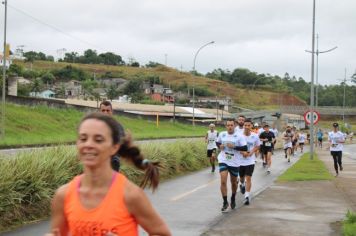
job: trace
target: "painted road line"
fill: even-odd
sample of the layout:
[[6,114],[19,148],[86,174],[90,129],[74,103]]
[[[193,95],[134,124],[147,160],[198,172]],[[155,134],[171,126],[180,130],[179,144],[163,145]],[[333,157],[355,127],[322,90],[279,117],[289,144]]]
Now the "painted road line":
[[181,194],[177,196],[170,199],[170,201],[177,201],[195,192],[199,190],[207,187],[217,181],[219,180],[217,179],[210,181],[206,184],[202,185],[191,190]]

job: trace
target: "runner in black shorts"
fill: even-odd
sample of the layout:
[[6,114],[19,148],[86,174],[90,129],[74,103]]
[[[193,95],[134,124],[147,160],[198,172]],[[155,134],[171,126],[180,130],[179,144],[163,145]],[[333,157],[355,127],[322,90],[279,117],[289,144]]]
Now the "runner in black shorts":
[[267,173],[269,174],[271,171],[272,153],[272,148],[273,142],[275,138],[274,133],[269,130],[269,126],[267,123],[264,125],[264,129],[265,131],[261,133],[259,137],[262,142],[262,151],[264,159],[264,160],[267,164]]
[[[250,201],[250,194],[251,190],[252,182],[251,180],[254,169],[256,156],[257,151],[259,150],[260,140],[257,134],[251,132],[252,127],[252,123],[249,119],[245,121],[243,135],[246,140],[248,149],[240,158],[240,171],[239,173],[241,182],[240,189],[242,194],[245,194],[245,199],[244,203],[245,205],[249,205]],[[245,183],[247,184],[242,184]]]
[[216,143],[218,135],[218,133],[215,129],[215,125],[214,124],[210,124],[209,127],[209,129],[206,134],[205,139],[205,140],[207,144],[207,157],[209,158],[212,169],[211,172],[214,172],[215,170],[216,151],[217,148]]

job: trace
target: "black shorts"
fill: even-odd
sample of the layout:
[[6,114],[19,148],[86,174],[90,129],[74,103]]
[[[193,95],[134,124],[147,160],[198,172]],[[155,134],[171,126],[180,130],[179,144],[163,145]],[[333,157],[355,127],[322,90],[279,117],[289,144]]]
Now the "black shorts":
[[207,152],[207,157],[212,157],[213,152],[215,155],[216,153],[216,148],[212,149],[208,149]]
[[318,141],[321,142],[322,142],[322,138],[318,138]]
[[297,141],[292,141],[292,146],[296,146]]
[[239,172],[240,176],[241,177],[248,176],[252,176],[252,175],[254,171],[254,166],[255,166],[253,163],[252,165],[244,166],[240,166]]
[[271,152],[272,154],[273,148],[271,147],[265,147],[263,146],[261,151],[263,151],[261,152],[265,155],[267,155],[268,152]]
[[228,171],[230,174],[231,175],[235,177],[238,177],[239,173],[239,167],[234,167],[226,165],[228,164],[223,163],[219,163],[219,172]]
[[300,142],[299,145],[302,146],[304,145],[304,142]]
[[332,151],[330,152],[333,157],[336,158],[334,157],[342,158],[342,151]]

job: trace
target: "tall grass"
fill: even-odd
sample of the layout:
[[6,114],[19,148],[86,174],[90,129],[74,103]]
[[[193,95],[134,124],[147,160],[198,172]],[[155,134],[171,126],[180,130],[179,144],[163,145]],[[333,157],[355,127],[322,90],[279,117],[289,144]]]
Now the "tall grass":
[[346,236],[356,236],[356,212],[347,211],[346,218],[343,222],[343,235]]
[[[76,151],[75,147],[61,146],[43,150],[39,150],[28,152],[19,153],[17,156],[9,158],[0,158],[0,232],[8,229],[20,224],[40,219],[48,216],[50,212],[50,202],[54,192],[58,187],[68,182],[76,175],[81,174],[82,168],[76,157]],[[181,141],[173,143],[154,143],[140,145],[145,156],[150,159],[160,161],[162,167],[160,171],[161,179],[166,179],[208,166],[206,155],[205,143],[197,141]],[[121,171],[131,180],[137,183],[141,181],[143,173],[135,169],[130,165],[123,163]]]

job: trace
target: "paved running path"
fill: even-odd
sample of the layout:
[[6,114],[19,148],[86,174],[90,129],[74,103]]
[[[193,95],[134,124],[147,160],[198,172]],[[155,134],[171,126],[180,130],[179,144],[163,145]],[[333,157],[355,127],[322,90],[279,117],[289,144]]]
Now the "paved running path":
[[[222,205],[222,201],[219,187],[220,183],[219,174],[210,172],[210,167],[201,171],[184,176],[165,182],[161,184],[158,191],[154,194],[147,192],[150,199],[155,207],[161,215],[167,222],[172,231],[173,235],[184,236],[190,236],[199,235],[206,231],[213,225],[222,220],[226,215],[221,213],[220,209]],[[260,162],[256,165],[253,181],[252,197],[255,197],[262,191],[272,184],[277,177],[288,168],[291,164],[286,161],[281,151],[277,151],[273,159],[272,168],[272,173],[267,175]],[[49,229],[49,221],[44,221],[37,224],[27,226],[15,231],[2,234],[5,236],[18,236],[22,235],[33,236],[43,235]],[[236,198],[240,207],[242,205],[243,197],[239,192]],[[294,163],[298,158],[294,157],[291,162]],[[148,234],[141,232],[140,236]],[[227,193],[230,197],[231,192]]]
[[[229,214],[214,225],[203,234],[206,236],[225,235],[229,236],[234,235],[253,236],[257,235],[270,236],[303,236],[307,235],[320,236],[341,236],[341,222],[344,218],[347,211],[350,210],[356,211],[356,155],[356,145],[345,145],[343,160],[344,171],[340,172],[338,177],[330,181],[307,181],[280,183],[275,183],[255,198],[250,206],[243,207]],[[320,159],[325,162],[331,173],[334,174],[333,164],[333,160],[329,152],[325,148],[316,150]]]

